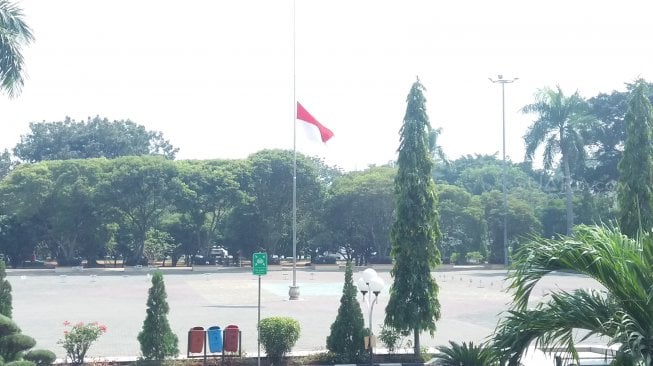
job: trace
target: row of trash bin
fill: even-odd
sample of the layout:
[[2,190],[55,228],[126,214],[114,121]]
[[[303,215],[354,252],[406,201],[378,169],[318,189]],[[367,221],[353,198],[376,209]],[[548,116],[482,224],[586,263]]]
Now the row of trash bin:
[[188,354],[197,354],[210,352],[211,353],[224,353],[228,352],[233,353],[239,352],[240,348],[240,331],[238,326],[234,325],[228,325],[224,330],[217,326],[208,327],[205,331],[204,327],[198,326],[190,329],[188,335]]

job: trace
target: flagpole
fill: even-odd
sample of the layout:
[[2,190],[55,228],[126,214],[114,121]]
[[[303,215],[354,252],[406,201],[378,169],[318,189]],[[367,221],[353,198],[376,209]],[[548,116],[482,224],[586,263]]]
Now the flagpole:
[[293,28],[292,33],[293,72],[293,143],[293,166],[292,217],[292,234],[293,256],[292,279],[292,285],[289,289],[289,300],[298,300],[300,292],[296,282],[296,269],[297,255],[296,250],[297,244],[296,231],[296,174],[297,166],[296,137],[297,105],[296,94],[296,78],[295,55],[295,47],[296,39],[295,30],[296,26],[295,22],[296,0],[293,0],[292,7]]

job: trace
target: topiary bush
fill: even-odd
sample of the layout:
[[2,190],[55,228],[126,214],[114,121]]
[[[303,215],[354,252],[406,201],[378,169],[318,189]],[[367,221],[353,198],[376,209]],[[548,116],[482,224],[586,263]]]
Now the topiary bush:
[[353,272],[351,262],[347,262],[345,273],[345,278],[341,300],[336,318],[330,329],[330,333],[326,340],[328,350],[335,355],[339,363],[356,363],[364,360],[367,354],[365,350],[364,339],[366,333],[364,325],[363,315],[358,301],[356,298],[357,290],[353,283]]
[[172,331],[167,316],[169,312],[169,306],[166,299],[167,297],[163,276],[161,272],[157,271],[152,274],[152,285],[148,292],[146,315],[142,329],[137,338],[140,344],[141,351],[145,360],[156,360],[160,361],[170,357],[174,357],[179,354],[177,337]]
[[38,366],[43,365],[52,365],[56,360],[56,356],[54,352],[48,350],[42,349],[36,349],[30,351],[23,356],[24,360],[31,361]]
[[[37,364],[31,360],[22,361],[23,353],[33,347],[37,343],[33,338],[23,334],[17,324],[11,319],[13,306],[12,303],[11,286],[9,282],[6,278],[5,262],[0,259],[0,365],[25,366],[32,366]],[[51,352],[53,359],[47,364],[51,364],[56,358],[52,352],[44,350],[39,350],[42,352]],[[49,358],[43,358],[43,360],[49,360]],[[36,351],[36,356],[40,353]],[[38,363],[44,365],[47,363]]]
[[6,274],[5,265],[4,261],[0,260],[0,314],[4,315],[11,319],[12,315],[12,293],[11,295],[12,288],[9,282],[6,278]]
[[19,360],[22,356],[23,351],[29,350],[31,348],[35,346],[36,342],[32,337],[19,333],[7,335],[0,338],[0,354],[4,360],[8,361],[12,361]]
[[267,354],[270,363],[277,366],[283,358],[293,347],[299,338],[300,332],[300,325],[295,319],[287,317],[270,317],[261,320],[259,326],[260,340]]
[[13,320],[6,316],[0,314],[0,337],[20,332],[20,330],[16,323]]

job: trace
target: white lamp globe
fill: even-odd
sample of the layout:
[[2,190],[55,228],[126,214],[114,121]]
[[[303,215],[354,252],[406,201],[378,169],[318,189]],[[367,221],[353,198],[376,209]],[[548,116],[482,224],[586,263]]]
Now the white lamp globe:
[[378,276],[372,279],[370,283],[370,288],[373,293],[378,296],[378,294],[382,291],[384,287],[384,283],[383,279]]
[[370,283],[373,278],[378,277],[377,273],[374,269],[370,268],[368,268],[363,271],[363,277],[366,283]]
[[357,286],[359,291],[364,292],[370,291],[369,290],[369,288],[366,282],[363,277],[360,277],[357,281],[356,286]]

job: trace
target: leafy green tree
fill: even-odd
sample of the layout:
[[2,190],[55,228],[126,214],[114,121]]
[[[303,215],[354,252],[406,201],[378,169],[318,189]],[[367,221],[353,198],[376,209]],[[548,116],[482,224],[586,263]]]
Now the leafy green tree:
[[326,250],[337,251],[344,247],[349,258],[356,259],[360,264],[369,259],[371,253],[376,253],[378,257],[385,258],[389,257],[389,229],[394,219],[393,182],[397,170],[390,167],[373,167],[361,172],[349,172],[334,180],[329,189],[329,195],[325,205],[324,214],[325,232],[328,228],[329,233],[324,241],[333,245],[323,247],[316,253],[320,254]]
[[592,192],[603,192],[608,193],[613,190],[613,186],[619,179],[618,163],[622,159],[626,136],[626,115],[628,111],[629,101],[635,88],[639,85],[643,84],[645,88],[646,99],[653,102],[653,84],[638,78],[634,83],[626,83],[627,91],[613,91],[609,94],[601,93],[589,99],[590,113],[596,118],[597,122],[587,133],[587,140],[590,145],[588,163],[582,177],[589,186]]
[[[514,194],[508,196],[508,203],[507,212],[509,225],[508,230],[509,249],[515,250],[523,239],[541,233],[542,228],[534,206]],[[490,245],[488,258],[490,263],[504,263],[503,226],[502,228],[504,210],[500,191],[492,191],[483,194],[480,198],[485,208],[485,219],[489,229]]]
[[100,181],[104,180],[107,161],[103,159],[89,159],[85,160],[47,161],[42,163],[49,168],[53,183],[51,192],[43,207],[48,229],[48,235],[47,240],[60,265],[76,264],[75,257],[85,257],[90,268],[98,265],[96,261],[105,248],[111,234],[106,218],[98,204],[96,188]]
[[20,92],[24,84],[24,61],[22,53],[23,46],[31,43],[34,39],[31,30],[24,20],[23,12],[13,1],[3,0],[0,3],[0,36],[0,88],[4,91],[11,97],[17,96]]
[[637,237],[644,231],[650,231],[653,227],[653,140],[652,136],[653,120],[653,108],[647,96],[647,87],[643,80],[638,80],[632,92],[628,104],[628,109],[625,120],[627,128],[626,139],[623,156],[618,165],[619,173],[618,195],[619,209],[619,223],[623,233],[633,238]]
[[12,267],[19,267],[25,259],[34,253],[37,244],[45,239],[48,233],[47,222],[47,216],[44,209],[52,190],[53,183],[49,169],[43,165],[32,166],[28,165],[20,165],[9,176],[0,182],[0,194],[3,198],[0,202],[1,211],[0,216],[0,246],[4,254],[8,255],[9,261]]
[[[534,340],[541,348],[562,347],[572,354],[577,355],[574,348],[575,336],[580,329],[588,336],[605,336],[610,344],[618,345],[620,354],[633,356],[638,365],[653,365],[653,328],[653,304],[650,300],[650,290],[653,286],[653,274],[650,269],[653,264],[653,238],[648,232],[637,241],[629,238],[616,229],[596,226],[579,225],[575,230],[574,236],[557,239],[537,238],[520,249],[515,256],[514,269],[509,275],[510,289],[513,293],[513,306],[501,320],[494,336],[494,346],[510,361],[508,365],[518,365],[523,353]],[[552,292],[546,301],[535,304],[530,300],[533,289],[550,273],[558,271],[576,273],[595,279],[602,286],[602,290],[577,289],[573,292],[561,291]]]
[[156,261],[164,257],[169,252],[174,250],[174,246],[172,238],[170,234],[166,232],[151,228],[146,234],[146,239],[144,245],[144,255],[147,259],[149,264],[156,265]]
[[[253,199],[246,204],[236,208],[230,216],[225,241],[243,249],[243,254],[248,256],[258,248],[265,249],[269,254],[290,255],[292,251],[292,198],[293,152],[286,150],[263,150],[248,157],[249,168],[240,186]],[[310,242],[317,234],[317,222],[325,200],[327,177],[321,176],[322,172],[329,171],[323,167],[320,161],[297,153],[297,251],[301,252],[310,246]],[[230,251],[236,252],[237,248],[231,246]]]
[[11,156],[8,150],[6,149],[1,153],[0,154],[0,180],[6,177],[10,172],[15,165],[15,163],[11,160]]
[[571,181],[572,177],[571,173],[573,166],[581,164],[585,158],[585,144],[583,140],[583,133],[593,119],[588,112],[588,106],[586,102],[577,92],[570,96],[566,96],[558,86],[555,90],[548,88],[541,89],[536,95],[536,102],[522,108],[523,113],[534,113],[539,116],[530,127],[524,137],[526,144],[526,160],[532,160],[536,150],[539,146],[544,146],[543,161],[545,169],[551,169],[557,154],[561,154],[561,162],[564,179],[565,195],[566,201],[567,235],[571,233],[574,224],[573,195]]
[[442,240],[440,244],[441,251],[444,258],[450,258],[452,253],[458,253],[462,255],[469,252],[480,252],[484,257],[487,253],[488,232],[484,209],[481,201],[478,196],[474,196],[467,192],[462,188],[456,186],[445,184],[441,184],[437,186],[438,194],[438,211],[440,215],[440,226],[442,233]]
[[625,117],[628,107],[628,91],[613,91],[609,93],[601,93],[589,99],[590,112],[597,120],[596,126],[588,131],[587,141],[591,148],[586,169],[582,177],[590,186],[593,191],[605,191],[610,185],[618,180],[619,176],[617,165],[622,156],[626,133]]
[[437,297],[438,287],[431,273],[440,262],[440,254],[436,245],[441,236],[438,225],[437,200],[434,182],[431,177],[433,162],[429,151],[428,136],[430,125],[425,105],[424,88],[418,79],[412,86],[407,99],[407,107],[402,128],[397,162],[398,170],[395,180],[396,210],[396,219],[391,230],[391,255],[394,260],[394,264],[391,274],[394,280],[390,290],[390,297],[386,310],[385,324],[400,331],[407,332],[414,331],[414,354],[420,356],[420,331],[428,330],[432,336],[436,328],[435,322],[440,316],[440,305]]
[[20,218],[14,214],[4,216],[0,214],[0,251],[5,254],[5,258],[8,264],[13,268],[19,268],[23,263],[23,261],[36,251],[37,245],[45,236],[47,230],[46,226],[41,217],[36,216],[25,218]]
[[6,278],[6,269],[4,261],[0,260],[0,314],[10,318],[12,317],[12,312],[13,308],[12,301],[12,293],[11,295],[12,288],[10,283]]
[[14,147],[14,155],[25,162],[34,162],[46,160],[86,159],[103,157],[111,159],[123,156],[159,155],[172,160],[179,149],[173,147],[168,140],[165,140],[161,132],[147,131],[144,126],[135,123],[129,120],[122,120],[110,121],[106,118],[95,117],[86,121],[76,121],[66,116],[65,121],[55,122],[48,122],[30,123],[30,133],[21,137],[21,142]]
[[181,161],[176,163],[178,168],[180,178],[185,187],[176,204],[177,210],[181,215],[178,219],[179,224],[185,228],[178,227],[179,231],[185,231],[184,238],[176,238],[183,243],[183,250],[186,255],[193,255],[198,253],[207,254],[211,245],[222,241],[222,234],[219,229],[223,228],[225,218],[238,206],[246,203],[249,197],[241,190],[237,175],[241,168],[239,164],[226,161],[210,160],[208,161]]
[[147,360],[155,360],[160,361],[168,358],[177,356],[179,352],[178,345],[178,339],[171,329],[167,317],[169,309],[163,276],[158,270],[152,274],[152,285],[148,292],[146,315],[141,332],[137,335],[143,357]]
[[185,188],[183,182],[179,179],[176,167],[171,161],[158,157],[122,157],[111,161],[111,165],[106,178],[97,187],[99,198],[104,204],[107,211],[113,212],[113,218],[129,231],[133,245],[133,250],[129,263],[135,264],[142,262],[145,239],[147,231],[159,225],[161,217],[174,208],[173,203]]
[[352,262],[348,260],[345,272],[345,278],[340,305],[336,319],[332,324],[330,333],[326,341],[328,350],[336,355],[338,363],[356,363],[362,360],[363,356],[366,354],[364,344],[365,329],[363,315],[357,299],[357,290],[353,282]]

